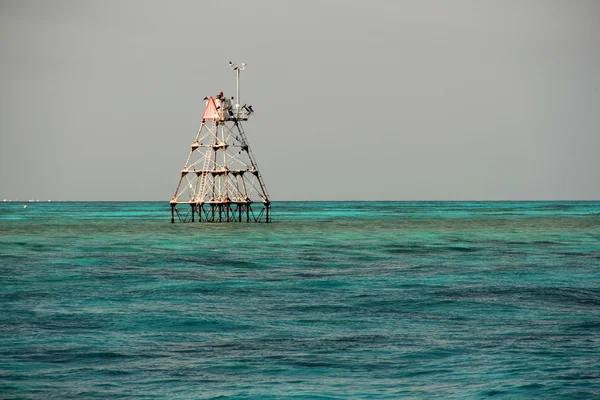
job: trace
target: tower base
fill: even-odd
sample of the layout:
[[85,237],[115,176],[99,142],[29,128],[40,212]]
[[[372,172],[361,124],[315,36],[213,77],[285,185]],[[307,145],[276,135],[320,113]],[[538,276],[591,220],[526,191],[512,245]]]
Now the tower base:
[[170,203],[171,207],[171,222],[174,223],[176,219],[180,222],[259,222],[271,223],[270,203],[220,202],[211,202],[209,203]]

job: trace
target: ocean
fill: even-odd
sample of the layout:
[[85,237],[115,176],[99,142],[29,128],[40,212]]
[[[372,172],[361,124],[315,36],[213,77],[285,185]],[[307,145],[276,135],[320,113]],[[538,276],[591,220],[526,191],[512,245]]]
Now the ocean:
[[274,202],[272,209],[273,224],[170,223],[169,202],[68,202],[10,203],[0,203],[0,399],[395,399],[402,398],[449,399],[509,398],[520,399],[600,399],[600,214],[600,202]]

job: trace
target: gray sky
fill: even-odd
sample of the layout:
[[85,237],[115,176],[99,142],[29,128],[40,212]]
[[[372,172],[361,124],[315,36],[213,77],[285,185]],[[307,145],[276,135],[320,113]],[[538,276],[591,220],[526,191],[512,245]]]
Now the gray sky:
[[235,96],[235,77],[226,62],[248,62],[248,70],[242,73],[241,102],[253,105],[257,113],[243,126],[273,200],[375,200],[600,199],[600,1],[515,0],[511,1],[288,1],[273,0],[231,1],[0,1],[0,198],[71,200],[170,200],[202,116],[204,96],[220,92]]

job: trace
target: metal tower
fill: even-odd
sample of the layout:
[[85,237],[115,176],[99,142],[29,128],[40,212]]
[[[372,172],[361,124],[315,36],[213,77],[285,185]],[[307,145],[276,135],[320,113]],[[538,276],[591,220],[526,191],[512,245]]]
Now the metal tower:
[[239,74],[247,65],[243,63],[239,68],[230,61],[229,65],[236,74],[236,97],[226,98],[222,92],[214,98],[212,96],[205,98],[206,104],[199,130],[191,146],[191,150],[182,171],[174,194],[170,202],[171,210],[171,223],[175,222],[176,215],[181,222],[229,222],[271,222],[270,207],[271,201],[257,164],[251,151],[241,121],[247,121],[250,115],[254,113],[252,106],[239,104]]

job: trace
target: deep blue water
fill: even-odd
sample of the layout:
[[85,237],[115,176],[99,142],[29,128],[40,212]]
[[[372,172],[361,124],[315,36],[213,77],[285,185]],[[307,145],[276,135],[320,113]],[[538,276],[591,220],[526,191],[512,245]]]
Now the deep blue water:
[[539,398],[566,399],[600,398],[600,214],[600,202],[282,202],[273,204],[273,224],[171,224],[167,202],[70,202],[62,203],[0,203],[0,399],[43,398],[68,399],[100,398],[255,399]]

